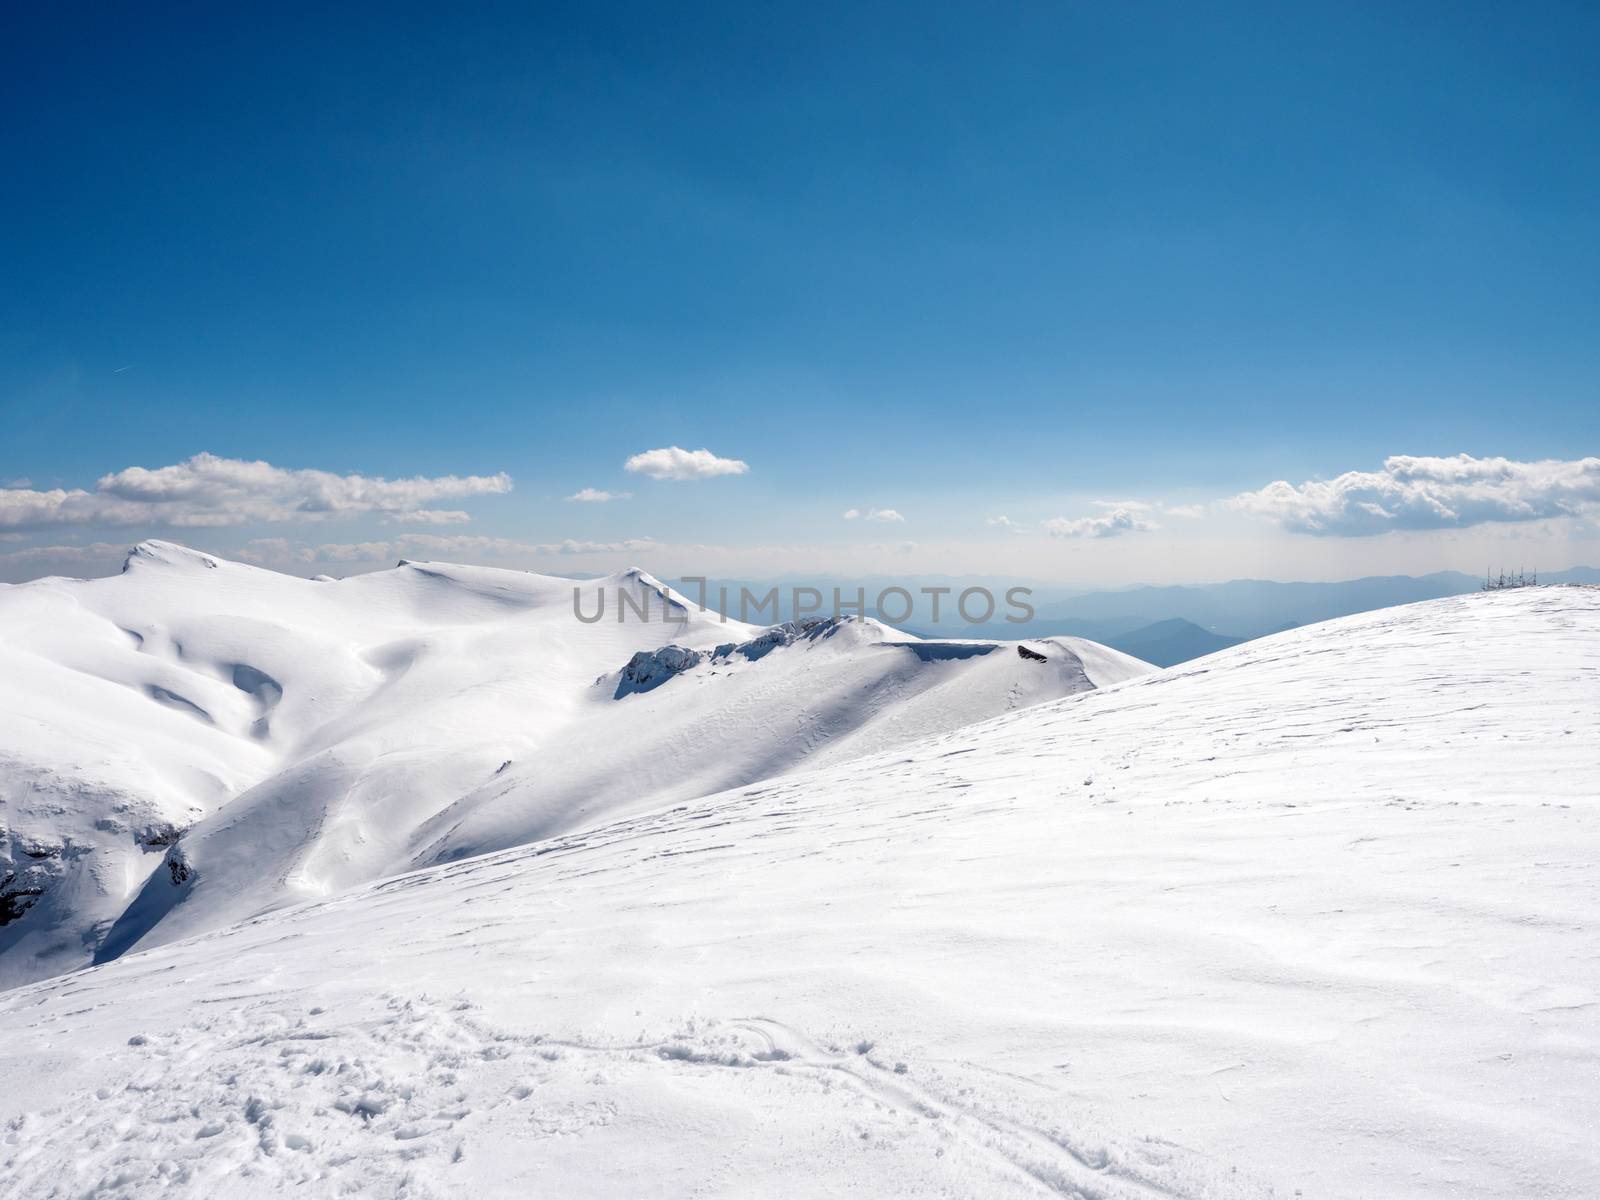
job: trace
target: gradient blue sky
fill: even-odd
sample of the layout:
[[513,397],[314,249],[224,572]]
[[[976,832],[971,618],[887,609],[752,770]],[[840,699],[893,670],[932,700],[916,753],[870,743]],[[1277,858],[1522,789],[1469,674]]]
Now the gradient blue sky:
[[[533,544],[649,538],[677,549],[659,573],[695,569],[694,544],[721,547],[708,570],[849,567],[896,549],[920,569],[1038,567],[1117,580],[1235,574],[1341,575],[1349,562],[1479,567],[1486,544],[1535,535],[1560,545],[1545,562],[1594,560],[1596,492],[1583,469],[1533,510],[1423,529],[1390,509],[1393,534],[1212,508],[1215,518],[1134,518],[1125,534],[1047,536],[1133,500],[1132,514],[1381,468],[1391,454],[1577,462],[1600,444],[1600,8],[1577,4],[643,6],[545,4],[442,6],[31,5],[13,9],[0,48],[0,480],[90,491],[107,472],[180,463],[197,453],[364,476],[509,473],[515,490],[461,503],[473,520],[451,530]],[[396,541],[405,523],[367,513],[345,523],[252,522],[188,533],[122,524],[13,522],[4,551],[164,534],[227,551],[263,536],[314,544]],[[630,454],[674,445],[747,461],[741,476],[661,484],[621,470]],[[609,505],[564,502],[581,487],[632,491]],[[893,508],[904,522],[842,521],[845,509]],[[0,578],[44,570],[37,552]]]

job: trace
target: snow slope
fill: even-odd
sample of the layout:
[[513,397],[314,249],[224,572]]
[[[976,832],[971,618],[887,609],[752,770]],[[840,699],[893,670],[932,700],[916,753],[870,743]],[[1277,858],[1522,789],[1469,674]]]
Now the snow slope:
[[0,1194],[7,1196],[316,1194],[621,1196],[1590,1197],[1600,1192],[1600,925],[1600,590],[1568,588],[1475,595],[1371,613],[1253,642],[1181,668],[1000,717],[889,753],[788,777],[371,885],[0,996]]
[[[122,576],[88,581],[53,579],[0,588],[0,985],[15,984],[423,865],[508,847],[603,818],[768,777],[813,761],[838,761],[1151,669],[1089,642],[1035,643],[1043,662],[1002,643],[923,643],[870,622],[829,623],[796,636],[718,620],[638,570],[584,583],[514,571],[418,563],[339,581],[300,580],[156,541],[135,547]],[[618,694],[617,681],[626,663],[669,642],[706,664],[642,693]],[[585,616],[606,596],[604,620],[574,619],[574,586]],[[620,592],[631,601],[626,620],[616,620]]]

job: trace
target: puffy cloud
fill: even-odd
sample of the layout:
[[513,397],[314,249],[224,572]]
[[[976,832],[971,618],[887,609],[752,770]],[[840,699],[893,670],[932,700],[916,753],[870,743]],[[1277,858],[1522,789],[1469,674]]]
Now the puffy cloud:
[[871,508],[863,510],[852,508],[841,514],[844,520],[860,520],[889,523],[901,523],[905,522],[905,517],[896,510]]
[[670,481],[686,481],[726,475],[741,475],[749,472],[748,464],[741,460],[720,457],[705,449],[690,451],[674,446],[649,450],[632,456],[623,464],[625,470],[646,475],[652,479]]
[[1205,517],[1207,512],[1207,506],[1200,504],[1190,504],[1188,505],[1175,505],[1167,506],[1162,510],[1166,515],[1183,519],[1201,519]]
[[1287,530],[1311,534],[1361,536],[1396,530],[1458,528],[1494,522],[1522,522],[1559,517],[1584,516],[1600,511],[1600,458],[1525,462],[1460,454],[1452,457],[1391,456],[1377,472],[1350,471],[1329,481],[1310,481],[1297,486],[1281,480],[1228,501],[1233,508],[1275,521]]
[[179,464],[152,469],[133,466],[101,477],[93,489],[0,489],[0,529],[34,529],[71,525],[205,527],[235,526],[255,522],[313,522],[375,514],[391,521],[442,524],[466,521],[467,513],[434,507],[438,501],[509,492],[513,485],[508,475],[415,477],[395,480],[355,474],[341,475],[319,470],[278,468],[266,462],[227,459],[203,452]]
[[81,490],[52,489],[47,491],[36,491],[29,488],[0,489],[0,529],[13,530],[38,529],[53,525],[87,524],[93,519],[97,510],[111,508],[111,502],[97,503],[96,498]]
[[1073,519],[1062,517],[1053,518],[1043,522],[1043,527],[1053,538],[1107,538],[1135,532],[1149,532],[1159,527],[1127,507],[1113,507],[1098,516]]
[[610,491],[586,487],[565,498],[568,502],[591,503],[602,503],[619,500],[625,500],[631,498],[632,493],[625,491]]

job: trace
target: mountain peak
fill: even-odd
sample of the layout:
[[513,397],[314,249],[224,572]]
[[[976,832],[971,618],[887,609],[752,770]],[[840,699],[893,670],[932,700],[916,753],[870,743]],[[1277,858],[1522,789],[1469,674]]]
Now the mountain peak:
[[176,543],[158,539],[147,539],[136,544],[128,551],[121,572],[126,573],[137,564],[156,564],[168,566],[214,569],[220,567],[220,560],[210,555]]
[[665,585],[651,574],[636,566],[631,566],[610,576],[608,581],[618,585],[637,584],[645,588],[653,590],[659,593],[668,590]]

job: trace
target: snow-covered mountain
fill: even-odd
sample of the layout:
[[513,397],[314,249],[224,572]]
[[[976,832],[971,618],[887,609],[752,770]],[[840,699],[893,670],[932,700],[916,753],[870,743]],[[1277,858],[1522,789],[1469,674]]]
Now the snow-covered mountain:
[[760,629],[707,614],[639,570],[585,582],[494,569],[419,563],[337,581],[296,579],[157,541],[135,547],[121,576],[93,581],[50,579],[0,588],[0,986],[16,984],[425,865],[491,851],[813,765],[836,763],[1152,670],[1139,661],[1076,638],[1012,643],[922,641],[865,619]]
[[[155,1194],[256,1197],[302,1187],[375,1196],[795,1196],[1592,1197],[1599,1189],[1600,929],[1600,590],[1565,588],[1473,595],[1358,616],[1246,644],[1191,665],[1006,715],[892,751],[630,816],[499,853],[410,874],[0,995],[0,1175],[12,1195]],[[713,655],[658,688],[709,688],[738,654]]]

